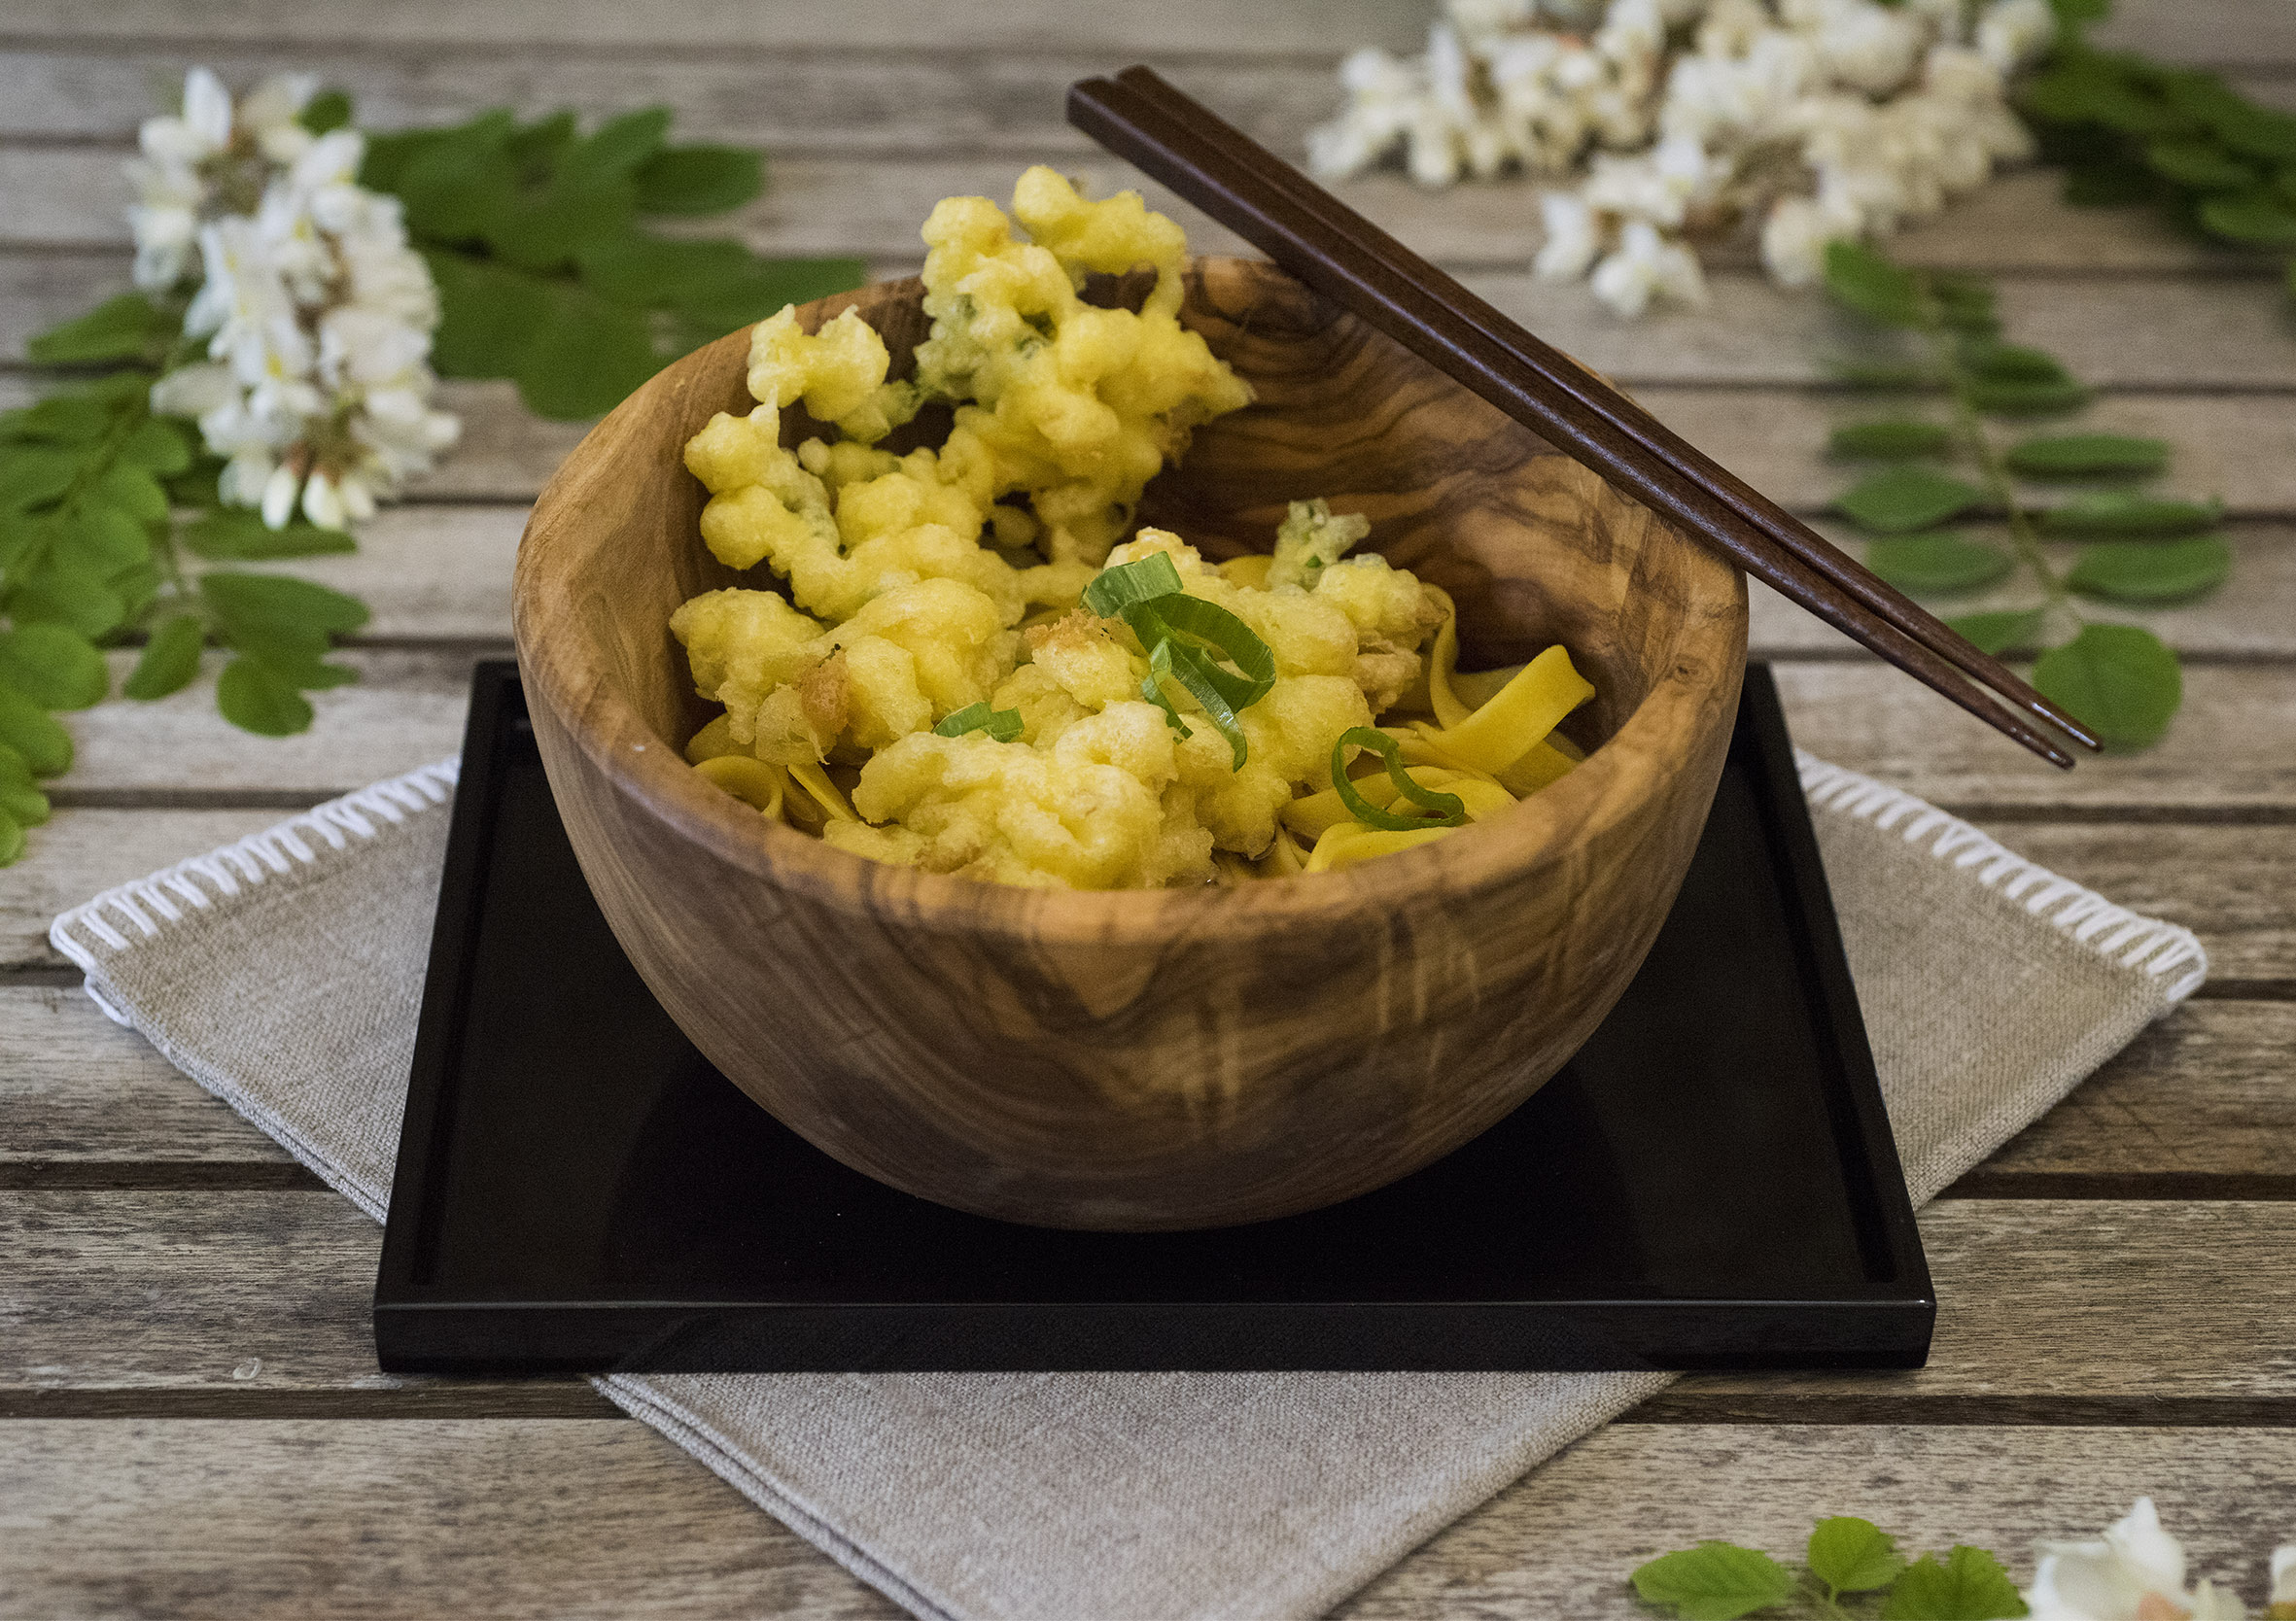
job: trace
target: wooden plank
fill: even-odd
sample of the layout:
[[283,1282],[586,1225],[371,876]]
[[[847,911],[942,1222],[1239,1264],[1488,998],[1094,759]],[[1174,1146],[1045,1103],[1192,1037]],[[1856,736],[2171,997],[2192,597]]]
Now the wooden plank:
[[[0,1513],[13,1531],[0,1559],[16,1613],[48,1616],[133,1613],[250,1621],[325,1612],[376,1617],[627,1615],[892,1621],[902,1613],[638,1425],[505,1420],[381,1423],[17,1422],[8,1429],[13,1468],[0,1472]],[[1625,1423],[1599,1431],[1440,1534],[1339,1608],[1354,1620],[1646,1617],[1625,1576],[1658,1552],[1723,1535],[1792,1557],[1819,1514],[1866,1514],[1919,1550],[1966,1541],[1998,1549],[2020,1583],[2031,1579],[2033,1539],[2091,1535],[2146,1493],[2189,1549],[2195,1573],[2230,1581],[2252,1606],[2264,1600],[2264,1553],[2286,1533],[2286,1505],[2296,1490],[2296,1443],[2282,1431],[1655,1426]]]
[[2178,718],[2161,742],[2143,753],[2085,758],[2073,772],[2060,772],[1962,712],[1936,694],[1876,660],[1857,663],[1778,664],[1775,669],[1792,733],[1798,744],[1821,756],[1944,805],[2123,811],[2138,807],[2284,809],[2296,803],[2296,762],[2284,744],[2296,723],[2296,696],[2283,671],[2270,666],[2188,668],[2184,673],[2184,701]]
[[1663,1428],[1620,1424],[1597,1432],[1431,1540],[1336,1612],[1349,1621],[1414,1621],[1437,1614],[1459,1621],[1511,1621],[1525,1616],[1649,1618],[1625,1579],[1634,1567],[1659,1553],[1720,1536],[1796,1558],[1816,1517],[1841,1513],[1863,1515],[1896,1535],[1910,1552],[1967,1542],[1997,1550],[2020,1585],[2032,1579],[2034,1539],[2094,1536],[2141,1494],[2151,1494],[2166,1524],[2185,1540],[2195,1573],[2232,1582],[2251,1605],[2264,1600],[2266,1550],[2286,1535],[2287,1505],[2296,1492],[2296,1438],[2278,1431],[1957,1429],[1786,1427],[1760,1432],[1728,1426]]
[[[473,652],[456,649],[400,650],[366,649],[341,652],[336,660],[361,672],[358,683],[310,695],[318,716],[311,730],[291,738],[261,741],[226,724],[216,712],[211,679],[155,703],[112,702],[63,718],[79,748],[73,772],[61,784],[70,791],[166,796],[189,790],[260,789],[271,794],[325,798],[454,753],[460,749]],[[132,668],[132,653],[110,654],[115,684]],[[211,651],[205,660],[211,676],[223,656]]]
[[[896,0],[855,0],[830,9],[808,8],[792,0],[683,0],[636,12],[608,0],[577,0],[552,9],[546,31],[517,13],[462,7],[453,0],[406,0],[382,8],[342,0],[281,7],[272,0],[221,0],[188,12],[178,0],[123,0],[97,9],[60,0],[16,0],[7,30],[17,41],[81,42],[194,39],[205,48],[230,40],[329,48],[344,54],[389,44],[503,45],[546,57],[571,45],[622,45],[647,51],[693,46],[714,52],[871,48],[967,52],[1126,51],[1328,57],[1361,44],[1409,51],[1421,45],[1428,9],[1359,0],[1237,7],[1215,0],[1180,0],[1152,10],[1063,5],[1060,0],[951,0],[923,9]],[[2296,62],[2296,23],[2275,0],[2138,0],[2098,37],[2175,60],[2258,65]]]
[[2138,912],[2184,924],[2198,932],[2210,956],[2211,977],[2218,981],[2296,981],[2296,843],[2286,824],[2212,826],[2179,822],[2061,822],[1991,819],[1980,813],[1978,823],[2018,852]]
[[814,1621],[894,1621],[904,1614],[656,1435],[633,1423],[531,1421],[378,1423],[18,1422],[8,1428],[9,1468],[0,1471],[0,1605],[15,1616],[157,1615],[291,1621],[317,1614],[374,1617],[789,1616]]
[[[707,53],[626,46],[440,53],[420,45],[366,45],[359,52],[203,41],[197,57],[232,86],[247,86],[280,70],[313,72],[353,94],[362,127],[383,130],[455,122],[501,105],[532,118],[569,106],[588,120],[649,104],[669,107],[679,137],[754,144],[771,154],[997,153],[1029,161],[1097,150],[1061,118],[1066,85],[1110,67],[1107,53],[1052,49],[1014,53],[876,49],[715,50]],[[177,93],[187,53],[140,45],[40,45],[18,39],[0,51],[0,139],[131,142],[138,125]],[[1334,69],[1341,43],[1334,39],[1316,58],[1150,52],[1143,59],[1271,149],[1288,155],[1303,152],[1306,130],[1334,115],[1344,99]],[[2231,79],[2245,94],[2271,105],[2296,103],[2296,78],[2232,63]],[[2150,251],[2192,255],[2162,232]],[[2031,243],[2024,252],[2057,255],[2052,240]]]
[[[2277,280],[2230,279],[2196,281],[2150,276],[2103,279],[2040,275],[2003,282],[2000,297],[2012,336],[2052,349],[2085,381],[2100,388],[2194,392],[2296,390],[2296,346],[2285,333],[2285,294]],[[1826,381],[1828,358],[1842,351],[1846,334],[1821,296],[1776,288],[1747,272],[1716,275],[1707,311],[1660,313],[1636,324],[1622,323],[1596,304],[1583,286],[1555,287],[1511,272],[1470,272],[1461,279],[1494,304],[1609,375],[1633,388],[1796,386]],[[125,284],[125,259],[110,252],[47,252],[0,255],[0,360],[20,359],[25,335],[86,309],[94,298]],[[887,260],[880,273],[908,273],[903,265]]]
[[[1891,1394],[1917,1422],[1920,1399],[1970,1396],[2296,1399],[2296,1367],[2286,1356],[2284,1300],[2296,1290],[2296,1202],[1943,1200],[1921,1213],[1923,1235],[1941,1302],[1937,1339],[1927,1368],[1907,1374],[1701,1376],[1692,1393],[1809,1391],[1812,1395]],[[12,1259],[13,1286],[0,1310],[0,1391],[280,1392],[400,1388],[409,1382],[376,1372],[368,1316],[381,1229],[331,1191],[0,1191],[0,1235]],[[2171,1269],[2178,1288],[2157,1287]]]
[[[909,152],[855,155],[848,143],[830,141],[823,150],[778,153],[768,192],[712,229],[736,229],[762,252],[854,253],[883,258],[921,257],[920,227],[935,202],[952,194],[985,194],[1004,202],[1026,162],[1052,155],[1094,195],[1131,187],[1184,224],[1198,252],[1239,253],[1239,239],[1131,167],[1093,148],[972,155],[925,138]],[[2074,210],[2057,200],[2058,176],[2037,172],[2008,178],[1906,235],[1896,246],[1913,260],[2030,274],[2209,272],[2272,277],[2276,260],[2181,239],[2146,210]],[[1512,270],[1525,267],[1543,240],[1535,187],[1476,184],[1434,192],[1383,172],[1334,186],[1338,192],[1382,226],[1438,261]],[[15,205],[0,227],[0,241],[20,246],[124,244],[129,240],[122,210],[130,196],[118,151],[107,147],[0,146],[0,184]],[[1709,254],[1709,265],[1748,273],[1756,263],[1748,246],[1740,244]]]

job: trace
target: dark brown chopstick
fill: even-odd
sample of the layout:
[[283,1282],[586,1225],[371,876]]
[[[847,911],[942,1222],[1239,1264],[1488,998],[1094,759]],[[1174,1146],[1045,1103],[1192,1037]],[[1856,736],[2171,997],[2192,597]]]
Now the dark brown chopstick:
[[2030,712],[2057,726],[2091,749],[2100,745],[2091,733],[1997,661],[1668,430],[1629,398],[1483,302],[1287,163],[1142,65],[1120,72],[1116,81],[1175,121],[1178,132],[1210,143],[1389,264],[1439,303],[1451,303],[1486,326],[1492,337],[1551,378],[1571,398],[1640,443],[1728,509],[1905,633]]
[[[1941,641],[1977,674],[2086,742],[2086,733],[2008,673],[1684,443],[1622,397],[1370,225],[1313,184],[1141,68],[1121,82],[1086,81],[1070,89],[1069,120],[1263,248],[1287,269],[1380,328],[1653,509],[1715,544],[1745,569],[2030,748],[2065,766],[2072,762],[2045,735],[1985,697],[1950,662]],[[1933,642],[1908,633],[1926,622]]]

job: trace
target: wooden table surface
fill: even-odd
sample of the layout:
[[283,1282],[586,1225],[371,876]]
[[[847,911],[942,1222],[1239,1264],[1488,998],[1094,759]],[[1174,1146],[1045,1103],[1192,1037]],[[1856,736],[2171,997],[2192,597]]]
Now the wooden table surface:
[[[1688,1378],[1435,1537],[1345,1606],[1358,1617],[1633,1615],[1624,1573],[1654,1551],[1718,1535],[1792,1550],[1815,1513],[1861,1512],[1929,1547],[1966,1538],[2024,1561],[2030,1538],[2095,1529],[2148,1491],[2208,1570],[2262,1602],[2262,1556],[2296,1519],[2296,328],[2271,267],[2192,245],[2139,217],[2061,208],[2047,174],[2014,176],[1900,242],[1905,255],[1998,275],[2012,335],[2051,346],[2104,392],[2093,421],[2174,439],[2178,483],[2227,500],[2238,573],[2213,599],[2151,618],[2186,656],[2186,707],[2164,745],[2059,776],[1774,599],[1754,619],[1803,745],[1954,810],[2058,872],[2197,930],[2214,959],[2212,983],[1922,1217],[1942,1305],[1931,1363],[1916,1374]],[[81,756],[27,861],[0,875],[0,1614],[887,1616],[894,1607],[576,1381],[494,1385],[378,1374],[366,1316],[380,1230],[91,1006],[44,938],[51,915],[97,890],[458,746],[470,662],[506,648],[508,566],[529,500],[578,432],[525,417],[505,385],[449,385],[466,444],[412,499],[373,522],[360,556],[310,569],[373,604],[356,686],[321,696],[309,735],[268,742],[223,726],[205,687],[153,707],[118,702],[71,718]],[[203,60],[234,82],[307,66],[353,89],[370,125],[445,121],[496,103],[603,113],[662,100],[685,135],[756,143],[774,154],[774,188],[739,223],[759,248],[864,254],[891,274],[915,268],[918,222],[947,192],[1005,193],[1023,163],[1047,158],[1109,186],[1128,176],[1059,121],[1061,86],[1143,56],[1285,151],[1332,105],[1338,52],[1367,39],[1409,47],[1428,8],[1372,0],[1084,6],[1069,0],[852,0],[838,6],[667,0],[478,8],[447,0],[9,0],[0,34],[0,356],[124,279],[120,163],[155,95]],[[1743,258],[1721,267],[1708,314],[1617,326],[1583,293],[1528,280],[1536,209],[1516,186],[1423,194],[1389,179],[1350,188],[1366,209],[1637,396],[1760,488],[1813,512],[1842,481],[1813,451],[1846,404],[1818,382],[1829,324],[1821,298],[1773,291]],[[2129,0],[2117,36],[2151,52],[2222,67],[2263,98],[2296,107],[2296,5],[2286,0]],[[0,404],[27,391],[14,364],[0,367]],[[1183,209],[1200,248],[1229,239]]]

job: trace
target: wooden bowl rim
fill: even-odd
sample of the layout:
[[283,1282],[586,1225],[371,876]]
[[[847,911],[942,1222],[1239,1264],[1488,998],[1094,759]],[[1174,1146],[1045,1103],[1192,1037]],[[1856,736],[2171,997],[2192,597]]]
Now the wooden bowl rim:
[[[1065,945],[1155,946],[1203,930],[1261,936],[1354,916],[1383,916],[1430,896],[1462,897],[1562,860],[1574,848],[1631,819],[1682,750],[1667,743],[1698,719],[1709,690],[1695,673],[1712,670],[1716,685],[1732,679],[1746,622],[1746,592],[1739,571],[1653,516],[1653,531],[1693,554],[1684,648],[1618,732],[1569,775],[1466,837],[1439,840],[1340,871],[1240,884],[1095,891],[1003,885],[874,862],[762,816],[690,769],[681,744],[654,734],[587,651],[563,633],[536,647],[527,627],[543,621],[567,629],[582,623],[564,585],[540,567],[554,534],[578,522],[581,507],[562,500],[574,468],[652,393],[683,389],[724,348],[748,349],[745,328],[672,362],[603,419],[564,461],[537,500],[517,551],[513,587],[513,630],[530,702],[547,705],[599,774],[655,818],[727,866],[857,916],[893,916],[922,930]],[[1264,261],[1205,256],[1195,262],[1244,266],[1272,277],[1284,274]],[[842,308],[873,288],[817,302]]]

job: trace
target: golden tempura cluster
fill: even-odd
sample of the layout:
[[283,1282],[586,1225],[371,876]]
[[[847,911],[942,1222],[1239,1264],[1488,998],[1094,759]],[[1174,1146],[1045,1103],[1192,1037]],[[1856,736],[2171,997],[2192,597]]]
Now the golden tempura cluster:
[[[926,223],[925,309],[933,321],[911,379],[891,382],[881,337],[851,310],[807,335],[787,309],[753,330],[748,417],[719,414],[687,445],[685,463],[712,494],[700,526],[712,553],[736,569],[767,565],[787,590],[729,588],[687,601],[671,619],[700,693],[725,708],[687,747],[704,776],[760,809],[870,859],[1007,883],[1102,888],[1151,886],[1339,866],[1436,834],[1380,832],[1355,821],[1331,779],[1337,741],[1398,704],[1428,710],[1439,724],[1404,736],[1413,782],[1446,783],[1477,818],[1513,804],[1526,757],[1552,720],[1513,747],[1516,712],[1477,750],[1474,716],[1452,716],[1456,635],[1447,598],[1376,556],[1346,557],[1369,524],[1296,502],[1271,554],[1211,566],[1178,536],[1151,528],[1120,546],[1146,481],[1183,451],[1192,427],[1249,402],[1249,389],[1180,322],[1183,234],[1130,192],[1093,203],[1042,166],[1022,177],[1010,218],[986,198],[945,199]],[[1100,617],[1077,604],[1096,573],[1162,553],[1178,574],[1180,592],[1232,613],[1272,655],[1273,681],[1219,730],[1171,683],[1150,684],[1150,650],[1124,617]],[[942,445],[895,456],[877,443],[930,400],[953,404],[954,425]],[[1137,312],[1085,303],[1085,278],[1147,268],[1156,282]],[[798,403],[839,434],[783,448],[780,412]],[[943,720],[985,705],[998,728],[938,735]],[[1362,793],[1380,805],[1401,790],[1367,776]]]

